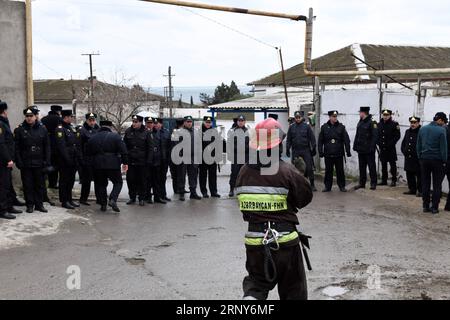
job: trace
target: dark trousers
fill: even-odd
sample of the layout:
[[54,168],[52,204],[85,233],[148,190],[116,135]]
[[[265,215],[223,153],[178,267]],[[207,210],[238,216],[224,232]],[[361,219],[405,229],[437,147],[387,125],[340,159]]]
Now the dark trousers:
[[172,181],[172,186],[174,194],[176,194],[179,192],[178,189],[177,175],[178,165],[171,163],[170,166],[170,170]]
[[369,169],[370,177],[371,181],[371,185],[376,185],[377,183],[377,173],[376,168],[375,153],[372,153],[368,154],[358,154],[359,165],[360,179],[360,184],[361,186],[365,186],[367,181],[367,166]]
[[8,195],[10,184],[9,178],[10,176],[8,172],[11,169],[5,168],[7,167],[0,166],[0,214],[2,214],[6,213],[9,206],[8,201]]
[[392,182],[397,182],[397,166],[396,161],[381,161],[382,167],[382,181],[383,183],[387,183],[388,179],[388,163],[390,167],[390,171],[392,178]]
[[146,166],[138,166],[130,165],[127,172],[126,177],[129,192],[129,196],[131,200],[136,200],[137,195],[139,200],[139,201],[144,200],[146,191],[146,180],[147,176],[146,172],[147,168]]
[[230,184],[230,188],[231,190],[235,188],[237,179],[240,171],[243,166],[242,164],[232,164],[231,167],[231,174],[229,184]]
[[70,202],[74,201],[73,200],[72,195],[72,190],[74,186],[75,182],[76,171],[77,171],[76,167],[63,167],[59,169],[59,199],[61,203]]
[[159,181],[159,172],[162,168],[159,166],[147,166],[147,170],[146,185],[145,199],[149,201],[152,197],[153,194],[155,200],[161,199],[162,197],[162,192],[161,187]]
[[113,183],[113,188],[109,197],[109,200],[117,202],[119,196],[122,189],[123,184],[122,173],[120,169],[106,170],[100,170],[96,169],[94,172],[94,179],[98,196],[97,203],[103,206],[107,205],[108,199],[107,189],[109,180]]
[[7,196],[8,208],[12,208],[17,199],[17,195],[13,185],[12,173],[12,169],[10,167],[7,171],[8,175],[9,188],[7,194]]
[[422,181],[422,185],[423,201],[424,208],[428,208],[430,206],[431,186],[431,182],[433,179],[432,209],[439,209],[440,200],[442,195],[442,183],[445,176],[444,167],[442,161],[436,160],[421,160]]
[[[59,170],[56,170],[48,174],[48,179],[49,183],[48,187],[54,189],[57,187],[58,183],[59,174]],[[52,154],[51,157],[51,161],[52,165],[56,168],[56,164],[58,160],[58,155],[56,154]]]
[[[446,168],[446,172],[449,188],[450,190],[450,161],[448,161],[447,164]],[[449,189],[446,203],[446,208],[450,208],[450,191]]]
[[415,193],[417,192],[422,193],[422,179],[421,170],[417,171],[419,172],[406,171],[408,187],[410,191]]
[[330,190],[332,189],[333,181],[333,175],[334,169],[336,169],[337,183],[340,189],[341,188],[345,188],[346,185],[344,167],[344,158],[342,157],[325,157],[325,165],[326,167],[324,183],[325,183],[325,188]]
[[43,205],[45,184],[44,176],[42,172],[42,168],[21,168],[21,175],[24,193],[25,203],[29,206],[42,207]]
[[200,189],[203,195],[208,193],[207,186],[207,181],[208,179],[208,184],[211,195],[217,194],[217,164],[208,165],[206,164],[201,164],[199,168],[199,177]]
[[162,198],[167,198],[167,191],[166,187],[167,179],[167,174],[169,169],[169,165],[167,162],[163,162],[158,173],[158,184],[160,188]]
[[245,277],[243,283],[244,297],[253,297],[259,300],[266,300],[270,291],[277,285],[280,300],[307,300],[307,284],[305,272],[301,250],[299,245],[289,247],[283,247],[278,251],[272,251],[272,256],[277,269],[277,277],[275,281],[271,283],[266,280],[264,268],[265,254],[263,247],[247,248],[246,252],[247,256],[246,267],[249,275]]
[[[87,201],[89,197],[91,189],[91,184],[94,180],[94,170],[92,166],[83,166],[81,170],[79,170],[81,183],[82,187],[81,188],[81,193],[80,200],[83,201]],[[95,192],[97,198],[97,194],[96,189]],[[95,185],[94,184],[94,189],[95,189]]]
[[197,186],[198,182],[198,176],[199,166],[194,164],[184,164],[177,166],[177,177],[178,189],[178,193],[182,194],[184,191],[185,186],[186,182],[186,174],[188,175],[188,179],[189,187],[191,193],[196,193]]

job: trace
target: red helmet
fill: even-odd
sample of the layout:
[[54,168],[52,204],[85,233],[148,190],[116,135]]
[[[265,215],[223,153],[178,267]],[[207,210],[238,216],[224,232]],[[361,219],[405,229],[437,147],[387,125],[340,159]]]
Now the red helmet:
[[250,138],[250,148],[258,150],[265,150],[272,149],[280,145],[282,141],[282,137],[280,135],[281,124],[273,118],[269,118],[257,124],[254,130],[252,130]]

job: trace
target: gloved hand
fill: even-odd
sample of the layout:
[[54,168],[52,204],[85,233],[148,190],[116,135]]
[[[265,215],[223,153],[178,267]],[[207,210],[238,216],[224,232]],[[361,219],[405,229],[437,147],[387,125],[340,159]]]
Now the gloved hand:
[[324,154],[323,153],[319,153],[319,157],[322,158],[324,158]]
[[352,156],[353,155],[349,152],[348,154],[347,152],[347,158],[351,158]]

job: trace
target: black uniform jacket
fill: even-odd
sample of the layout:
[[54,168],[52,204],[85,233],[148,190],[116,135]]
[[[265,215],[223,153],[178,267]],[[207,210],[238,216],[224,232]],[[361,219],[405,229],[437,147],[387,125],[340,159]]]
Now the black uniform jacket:
[[126,146],[121,137],[118,133],[112,132],[110,128],[102,127],[97,134],[90,139],[87,145],[87,155],[92,157],[94,170],[120,170],[121,164],[128,165],[128,155]]
[[405,157],[405,171],[418,172],[420,169],[420,164],[417,153],[417,142],[418,134],[420,130],[421,126],[416,129],[408,129],[405,134],[405,136],[402,142],[401,149],[402,152]]
[[338,122],[333,125],[330,121],[323,125],[320,133],[318,143],[319,155],[322,157],[332,157],[336,158],[345,156],[345,151],[349,157],[351,153],[350,141],[349,136],[344,125]]
[[76,167],[80,165],[82,157],[81,150],[81,137],[79,132],[70,124],[62,123],[62,125],[58,126],[55,131],[57,158],[57,165],[60,167]]
[[373,120],[370,114],[366,119],[360,120],[357,126],[357,130],[354,142],[353,150],[361,154],[370,154],[376,152],[376,146],[378,139],[378,127],[377,123]]
[[50,165],[50,156],[51,148],[47,130],[43,124],[37,121],[32,127],[24,121],[19,127],[15,129],[14,133],[16,157],[16,164],[19,169],[24,168],[43,168]]
[[148,141],[150,133],[146,129],[143,125],[139,129],[135,129],[131,127],[126,130],[124,137],[124,142],[127,148],[128,154],[128,160],[130,165],[135,166],[145,166],[147,162],[147,154],[149,145]]
[[380,152],[380,161],[398,161],[397,154],[396,145],[400,139],[401,135],[400,127],[399,123],[391,119],[387,121],[382,120],[378,125],[378,144]]

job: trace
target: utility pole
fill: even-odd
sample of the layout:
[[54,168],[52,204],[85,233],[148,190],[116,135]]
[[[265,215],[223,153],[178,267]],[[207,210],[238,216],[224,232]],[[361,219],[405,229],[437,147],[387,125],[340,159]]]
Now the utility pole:
[[90,83],[90,101],[89,112],[95,112],[94,107],[94,86],[93,67],[92,56],[98,56],[101,54],[97,53],[92,53],[88,54],[82,54],[82,56],[89,56],[90,72],[90,79],[89,77]]
[[290,108],[288,95],[286,79],[284,65],[282,52],[280,47],[279,49],[280,63],[281,64],[282,74],[282,78],[284,89],[285,96],[287,108],[288,110],[288,118],[290,115]]
[[174,75],[172,75],[172,71],[171,66],[169,66],[168,71],[168,75],[164,75],[164,77],[168,77],[169,83],[167,98],[167,103],[169,106],[169,117],[172,118],[173,116],[173,97],[174,97],[173,93],[172,78],[176,76]]

